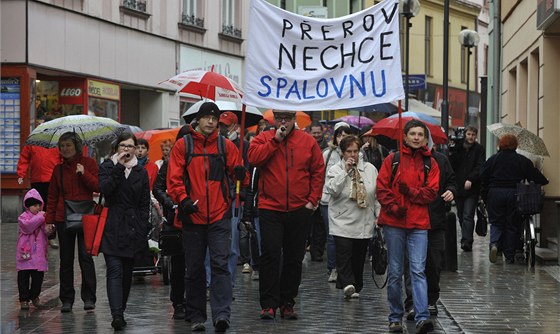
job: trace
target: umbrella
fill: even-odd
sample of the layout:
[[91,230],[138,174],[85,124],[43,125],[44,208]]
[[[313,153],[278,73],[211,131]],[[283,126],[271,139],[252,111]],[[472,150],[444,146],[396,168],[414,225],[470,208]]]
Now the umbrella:
[[496,123],[486,126],[490,132],[498,137],[498,138],[505,134],[511,134],[517,137],[518,143],[518,149],[523,150],[536,155],[546,156],[550,156],[543,139],[526,129],[517,125],[508,124],[502,123]]
[[[228,111],[233,112],[237,116],[239,121],[241,121],[242,104],[240,102],[228,101],[215,101],[221,112]],[[252,126],[258,124],[258,121],[263,118],[262,114],[256,107],[246,106],[246,112],[245,127]],[[202,100],[197,102],[190,107],[185,112],[182,116],[186,123],[190,123],[194,118],[200,107],[203,103],[211,100]]]
[[[429,123],[435,125],[440,125],[440,121],[431,116],[428,115],[421,112],[412,111],[408,111],[406,112],[402,112],[402,117],[408,117],[420,120],[424,122],[425,123]],[[398,118],[398,114],[394,114],[394,115],[389,116],[389,118]]]
[[388,114],[396,112],[397,110],[396,106],[391,103],[383,103],[381,104],[377,104],[360,107],[356,108],[352,108],[352,110],[355,110],[361,112],[371,112],[388,113]]
[[[365,136],[370,135],[381,135],[397,140],[404,136],[403,130],[399,128],[399,118],[398,117],[394,118],[387,118],[383,119],[376,123],[368,133],[364,134]],[[448,139],[441,127],[436,125],[424,122],[428,128],[432,137],[433,142],[436,144],[444,144]],[[409,121],[415,118],[411,117],[402,117],[403,126]]]
[[168,89],[174,90],[180,93],[184,93],[194,95],[202,99],[205,98],[213,100],[239,100],[242,94],[242,90],[236,82],[218,73],[212,71],[194,70],[188,70],[158,84],[160,87]]
[[138,126],[131,125],[127,124],[122,124],[123,128],[124,127],[130,132],[134,134],[140,132],[145,131]]
[[162,158],[161,143],[169,139],[174,144],[177,135],[181,127],[176,128],[168,129],[159,129],[149,130],[137,133],[134,135],[139,139],[141,138],[147,140],[150,146],[149,153],[149,160],[153,162]]
[[[309,115],[301,111],[297,111],[296,114],[296,122],[299,128],[303,129],[310,125],[312,121]],[[263,114],[263,118],[267,120],[270,124],[274,124],[275,122],[273,113],[272,109],[267,109]]]
[[368,125],[372,126],[376,123],[374,121],[364,116],[347,115],[333,120],[327,121],[327,124],[332,124],[340,122],[345,122],[351,126],[353,126],[359,129],[363,127]]
[[76,132],[85,146],[91,146],[102,141],[116,139],[119,133],[126,130],[126,128],[113,119],[102,117],[86,115],[72,115],[62,117],[43,123],[33,130],[28,137],[25,143],[27,145],[33,145],[45,147],[53,147],[57,146],[58,141],[61,135],[67,132]]

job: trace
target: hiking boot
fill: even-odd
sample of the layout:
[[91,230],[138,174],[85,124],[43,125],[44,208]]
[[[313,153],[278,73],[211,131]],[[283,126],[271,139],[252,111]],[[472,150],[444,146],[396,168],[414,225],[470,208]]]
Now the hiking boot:
[[84,310],[88,311],[89,310],[94,310],[95,308],[96,307],[94,302],[90,301],[86,301],[85,303],[84,301]]
[[431,304],[433,305],[428,305],[428,309],[430,313],[431,316],[437,316],[438,314],[438,309],[436,304]]
[[204,331],[206,330],[205,325],[203,322],[195,322],[197,323],[193,323],[191,327],[191,331],[196,332],[200,331]]
[[493,244],[491,244],[490,247],[489,259],[491,263],[496,263],[497,259],[498,248],[497,245]]
[[242,273],[251,273],[251,268],[249,263],[245,263],[244,265],[243,263]]
[[333,269],[330,273],[328,280],[328,282],[336,282],[337,280],[337,273],[336,269]]
[[263,308],[260,313],[260,319],[267,320],[271,320],[275,318],[275,310],[272,308]]
[[114,315],[111,323],[111,327],[113,327],[115,331],[119,331],[123,329],[126,326],[123,315]]
[[38,297],[34,299],[30,302],[32,303],[34,307],[39,308],[43,307],[44,305],[40,303],[40,299]]
[[471,252],[472,250],[472,246],[471,244],[467,242],[463,242],[461,245],[461,249],[465,252]]
[[251,275],[251,279],[255,281],[258,281],[259,279],[259,271],[255,270],[254,269]]
[[50,246],[50,247],[54,249],[58,249],[59,247],[59,245],[56,239],[52,239],[48,242]]
[[416,334],[423,334],[433,331],[434,327],[432,321],[428,319],[427,320],[423,320],[419,322],[416,326]]
[[214,322],[215,332],[224,332],[228,329],[230,325],[230,321],[228,319],[224,318],[219,318],[221,319],[216,320],[215,324]]
[[177,320],[181,320],[185,319],[186,314],[184,305],[181,304],[179,305],[174,306],[174,310],[172,318]]
[[21,301],[20,304],[20,309],[23,310],[29,310],[30,306],[29,307],[29,302],[27,301]]
[[63,304],[60,310],[61,310],[61,313],[68,313],[72,311],[72,303],[68,302],[63,302]]
[[401,323],[399,322],[391,322],[389,325],[389,332],[396,333],[401,333],[403,332],[403,328]]
[[411,310],[407,311],[406,318],[408,321],[414,321],[415,319],[415,311],[414,309],[409,309]]
[[289,320],[295,320],[298,318],[298,314],[294,311],[293,306],[283,306],[281,307],[280,308],[280,312],[281,318],[283,318]]
[[355,289],[354,285],[347,285],[343,290],[345,298],[349,298],[355,293]]

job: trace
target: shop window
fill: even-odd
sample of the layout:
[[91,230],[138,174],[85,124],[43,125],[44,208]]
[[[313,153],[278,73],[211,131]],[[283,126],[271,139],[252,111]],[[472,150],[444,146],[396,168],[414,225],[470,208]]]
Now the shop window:
[[84,114],[84,110],[82,100],[83,91],[79,86],[73,87],[60,87],[59,81],[48,81],[42,80],[36,82],[35,118],[37,123],[41,123],[44,121],[48,121],[63,116]]
[[115,101],[97,98],[94,98],[90,96],[88,100],[88,115],[90,115],[110,118],[114,120],[118,121],[118,108],[119,102]]

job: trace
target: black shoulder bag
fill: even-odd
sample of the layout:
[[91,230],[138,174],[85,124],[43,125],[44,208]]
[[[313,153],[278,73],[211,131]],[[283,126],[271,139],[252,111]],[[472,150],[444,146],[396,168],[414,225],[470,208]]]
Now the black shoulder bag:
[[375,278],[375,274],[380,275],[380,276],[386,274],[388,263],[387,251],[382,233],[380,228],[377,225],[375,228],[375,236],[371,245],[371,251],[372,257],[371,261],[372,267],[372,277],[376,286],[380,289],[384,288],[386,286],[388,277],[386,276],[382,286],[379,286]]
[[63,166],[61,163],[60,168],[61,189],[64,202],[65,214],[65,229],[73,233],[83,233],[83,225],[82,216],[85,214],[94,214],[94,208],[96,203],[92,200],[65,200],[65,193],[63,183]]

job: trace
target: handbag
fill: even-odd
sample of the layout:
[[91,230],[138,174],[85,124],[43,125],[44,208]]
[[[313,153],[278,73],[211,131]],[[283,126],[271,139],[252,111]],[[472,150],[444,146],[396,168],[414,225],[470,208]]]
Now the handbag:
[[82,216],[85,214],[90,214],[94,213],[95,204],[97,204],[92,200],[65,200],[65,193],[63,185],[63,171],[61,166],[60,171],[60,175],[62,196],[64,201],[65,217],[65,229],[73,233],[82,233],[83,229]]
[[375,279],[375,274],[379,275],[383,275],[386,273],[388,264],[387,250],[386,248],[384,239],[380,228],[376,226],[375,229],[375,236],[371,245],[371,251],[372,257],[371,261],[372,267],[372,277],[376,286],[380,289],[384,288],[387,283],[387,277],[385,277],[385,281],[380,287]]
[[518,213],[522,215],[533,215],[541,212],[543,207],[544,201],[544,192],[540,184],[532,182],[527,184],[525,183],[518,183],[517,186],[516,198],[517,202]]
[[108,207],[104,207],[99,214],[86,214],[82,216],[83,223],[84,241],[87,253],[93,256],[97,256],[99,254],[99,250],[107,217],[108,211]]
[[178,229],[164,221],[162,224],[162,230],[160,231],[159,242],[159,247],[161,251],[161,256],[168,256],[179,255],[183,254],[183,241],[182,230]]
[[478,236],[484,237],[487,235],[488,225],[487,227],[488,221],[488,217],[487,213],[486,208],[483,201],[481,200],[478,204],[476,211],[477,219],[475,227],[475,231]]

